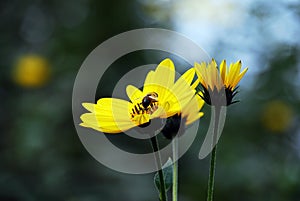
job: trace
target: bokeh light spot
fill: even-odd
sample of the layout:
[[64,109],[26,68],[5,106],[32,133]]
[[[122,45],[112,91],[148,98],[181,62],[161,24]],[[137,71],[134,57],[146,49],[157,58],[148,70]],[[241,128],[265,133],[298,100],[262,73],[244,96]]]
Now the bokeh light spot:
[[21,57],[17,60],[13,73],[13,79],[15,83],[23,87],[33,88],[38,87],[44,86],[48,81],[50,77],[50,66],[46,58],[36,55],[26,55]]
[[281,133],[287,130],[291,124],[293,119],[293,115],[292,108],[286,103],[282,101],[277,100],[273,100],[275,101],[268,102],[264,108],[262,114],[262,122],[264,127],[272,132],[277,133]]

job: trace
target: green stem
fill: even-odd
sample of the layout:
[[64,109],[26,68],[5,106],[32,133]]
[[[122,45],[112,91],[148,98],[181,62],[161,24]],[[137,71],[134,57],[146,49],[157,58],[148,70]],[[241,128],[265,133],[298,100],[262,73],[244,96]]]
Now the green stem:
[[158,170],[159,168],[158,172],[160,183],[160,197],[161,201],[167,201],[167,198],[165,185],[164,176],[161,163],[161,159],[158,147],[158,144],[156,136],[155,136],[151,138],[151,143],[153,150],[155,154],[155,159],[157,164]]
[[172,199],[173,201],[177,201],[178,191],[178,159],[178,139],[176,136],[172,141],[173,157],[173,174],[172,191]]
[[212,109],[214,109],[215,115],[214,129],[213,136],[213,140],[212,147],[214,144],[214,147],[211,154],[210,168],[209,172],[208,189],[207,197],[207,201],[213,201],[214,182],[215,175],[216,159],[217,147],[218,131],[219,117],[221,109],[220,107],[216,106]]
[[214,182],[215,173],[216,159],[217,146],[216,144],[212,151],[210,165],[209,175],[208,188],[207,201],[212,201],[213,199]]

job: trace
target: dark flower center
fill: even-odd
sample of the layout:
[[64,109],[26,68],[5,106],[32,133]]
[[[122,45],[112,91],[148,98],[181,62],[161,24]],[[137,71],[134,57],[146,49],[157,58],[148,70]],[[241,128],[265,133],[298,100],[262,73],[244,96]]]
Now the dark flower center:
[[202,88],[203,88],[202,95],[199,96],[207,103],[207,104],[217,106],[228,106],[237,102],[240,102],[238,101],[233,101],[234,97],[239,92],[237,91],[238,87],[232,89],[232,87],[223,87],[223,88],[219,90],[215,87],[214,87],[212,91],[209,87],[208,89],[201,84]]

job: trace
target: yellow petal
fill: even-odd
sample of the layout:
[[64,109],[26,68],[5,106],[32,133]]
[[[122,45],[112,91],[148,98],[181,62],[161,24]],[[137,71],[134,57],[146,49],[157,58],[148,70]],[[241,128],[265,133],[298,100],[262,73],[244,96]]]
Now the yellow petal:
[[221,73],[222,82],[225,83],[226,75],[226,70],[227,72],[226,67],[226,60],[223,60],[220,65],[220,75]]
[[92,124],[86,123],[88,122],[84,122],[78,125],[80,125],[80,126],[88,128],[91,128],[98,131],[107,133],[111,134],[115,134],[123,132],[123,131],[115,127],[109,127],[111,128],[105,127],[106,128],[102,127],[96,126]]
[[236,86],[245,74],[247,72],[248,68],[246,68],[237,76],[232,85],[233,85],[233,88],[237,87]]
[[119,99],[107,98],[103,98],[97,101],[97,105],[93,105],[93,110],[91,104],[83,104],[88,107],[88,109],[92,110],[92,113],[86,113],[81,116],[81,120],[83,121],[84,125],[88,125],[92,128],[96,128],[101,131],[111,133],[116,133],[121,131],[125,131],[137,125],[131,121],[130,117],[129,110],[133,105],[127,101]]
[[226,86],[228,87],[232,87],[232,85],[236,77],[237,76],[238,76],[241,66],[241,61],[236,62],[235,64],[231,64],[230,67],[230,69],[228,75],[228,81]]
[[172,114],[168,113],[170,110],[170,104],[167,102],[163,103],[165,104],[159,106],[157,110],[151,115],[151,119],[158,118],[158,117],[162,118],[166,118],[172,116]]
[[206,79],[206,82],[209,88],[213,89],[213,86],[211,80],[211,75],[212,63],[211,63],[207,66],[206,71],[206,77],[205,75]]
[[198,93],[196,96],[195,94],[195,97],[197,101],[197,108],[199,112],[202,108],[205,102],[199,95]]
[[194,67],[196,71],[199,81],[205,88],[208,88],[206,81],[207,80],[206,77],[206,65],[203,61],[201,64],[195,63]]
[[182,117],[187,119],[186,124],[186,125],[192,123],[198,119],[202,116],[203,116],[203,114],[202,112],[200,116],[199,110],[200,111],[204,104],[204,102],[200,96],[199,95],[195,95],[186,105],[185,104],[182,110]]
[[209,64],[208,79],[209,81],[207,82],[211,83],[208,85],[210,85],[212,90],[215,88],[213,87],[217,87],[218,78],[219,74],[217,68],[217,64],[215,60],[216,59],[212,59],[210,66]]
[[85,123],[80,123],[79,125],[86,128],[91,128],[98,131],[103,132],[105,132],[101,129],[100,128],[100,127],[95,126],[88,124],[84,122]]
[[182,113],[183,117],[187,116],[193,113],[198,113],[200,111],[204,104],[204,102],[200,96],[199,95],[195,95],[192,99],[183,106]]
[[92,125],[96,127],[99,127],[99,123],[97,118],[95,114],[93,113],[85,113],[81,115],[80,118],[81,119],[83,123],[90,125]]
[[176,104],[177,102],[179,105],[179,107],[182,107],[185,103],[186,102],[190,100],[194,95],[194,90],[191,90],[191,86],[190,85],[194,77],[195,72],[194,68],[192,68],[187,71],[178,79],[174,85],[170,90],[167,96],[168,98],[168,100],[173,100],[173,104],[171,104],[174,108],[174,106],[178,107]]
[[128,85],[126,88],[126,91],[127,95],[130,99],[132,103],[133,103],[142,98],[143,96],[143,95],[142,91],[137,88],[136,87],[132,85]]
[[[178,79],[183,79],[189,86],[194,78],[195,72],[195,70],[196,69],[192,68],[188,70]],[[178,82],[177,80],[176,84]]]
[[[153,92],[148,89],[148,87],[150,87],[153,83],[153,81],[155,73],[154,71],[150,71],[147,75],[145,80],[144,82],[144,86],[143,91],[147,93],[151,92]],[[149,92],[146,92],[147,91]]]
[[228,86],[230,85],[232,77],[231,79],[232,75],[233,69],[233,65],[234,66],[231,62],[230,65],[229,65],[226,79],[225,86],[229,87]]
[[215,65],[211,67],[211,72],[212,84],[213,88],[216,87],[219,91],[222,86],[221,82],[220,81],[221,78],[220,77],[219,72],[217,68],[216,63],[215,64]]
[[239,75],[241,68],[241,66],[242,64],[240,60],[239,61],[235,63],[235,71],[233,77],[235,78]]
[[97,105],[101,108],[101,112],[106,112],[111,113],[112,110],[114,114],[114,116],[115,118],[128,119],[130,108],[131,110],[132,105],[133,104],[129,102],[121,99],[111,98],[102,98],[97,101]]
[[165,99],[165,95],[168,89],[172,86],[173,86],[175,78],[175,68],[173,62],[169,59],[164,59],[158,66],[155,70],[154,72],[149,72],[144,83],[144,87],[143,92],[145,94],[153,92],[156,92],[158,95],[158,100],[160,101],[164,101]]
[[97,113],[97,117],[101,118],[102,120],[100,123],[101,126],[104,127],[111,129],[111,127],[115,129],[115,127],[119,128],[120,130],[125,131],[135,126],[136,126],[149,122],[150,118],[150,114],[142,114],[136,115],[132,118],[130,114],[131,111],[134,106],[135,105],[124,100],[119,99],[103,98],[104,99],[100,99],[97,103],[98,105],[102,106],[101,114]]
[[82,103],[82,106],[89,111],[92,112],[94,111],[95,104],[91,103]]
[[150,115],[148,114],[142,114],[134,116],[133,121],[136,122],[137,125],[141,125],[145,123],[148,123],[150,120]]
[[191,115],[187,117],[185,124],[188,125],[192,123],[201,118],[204,114],[203,112],[200,112],[194,115]]
[[195,89],[199,84],[200,82],[198,78],[191,86],[191,89]]

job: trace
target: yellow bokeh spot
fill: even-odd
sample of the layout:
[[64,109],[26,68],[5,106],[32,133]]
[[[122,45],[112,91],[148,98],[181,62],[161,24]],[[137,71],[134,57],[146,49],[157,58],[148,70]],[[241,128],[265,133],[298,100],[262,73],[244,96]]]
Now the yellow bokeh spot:
[[293,119],[293,115],[292,108],[287,104],[281,101],[277,100],[268,103],[263,110],[262,117],[262,122],[265,128],[273,132],[277,133],[281,133],[287,130],[291,124]]
[[23,87],[33,88],[38,87],[44,86],[48,81],[50,77],[50,67],[48,61],[43,57],[36,55],[27,55],[19,58],[16,63],[13,73],[13,80],[19,85]]

